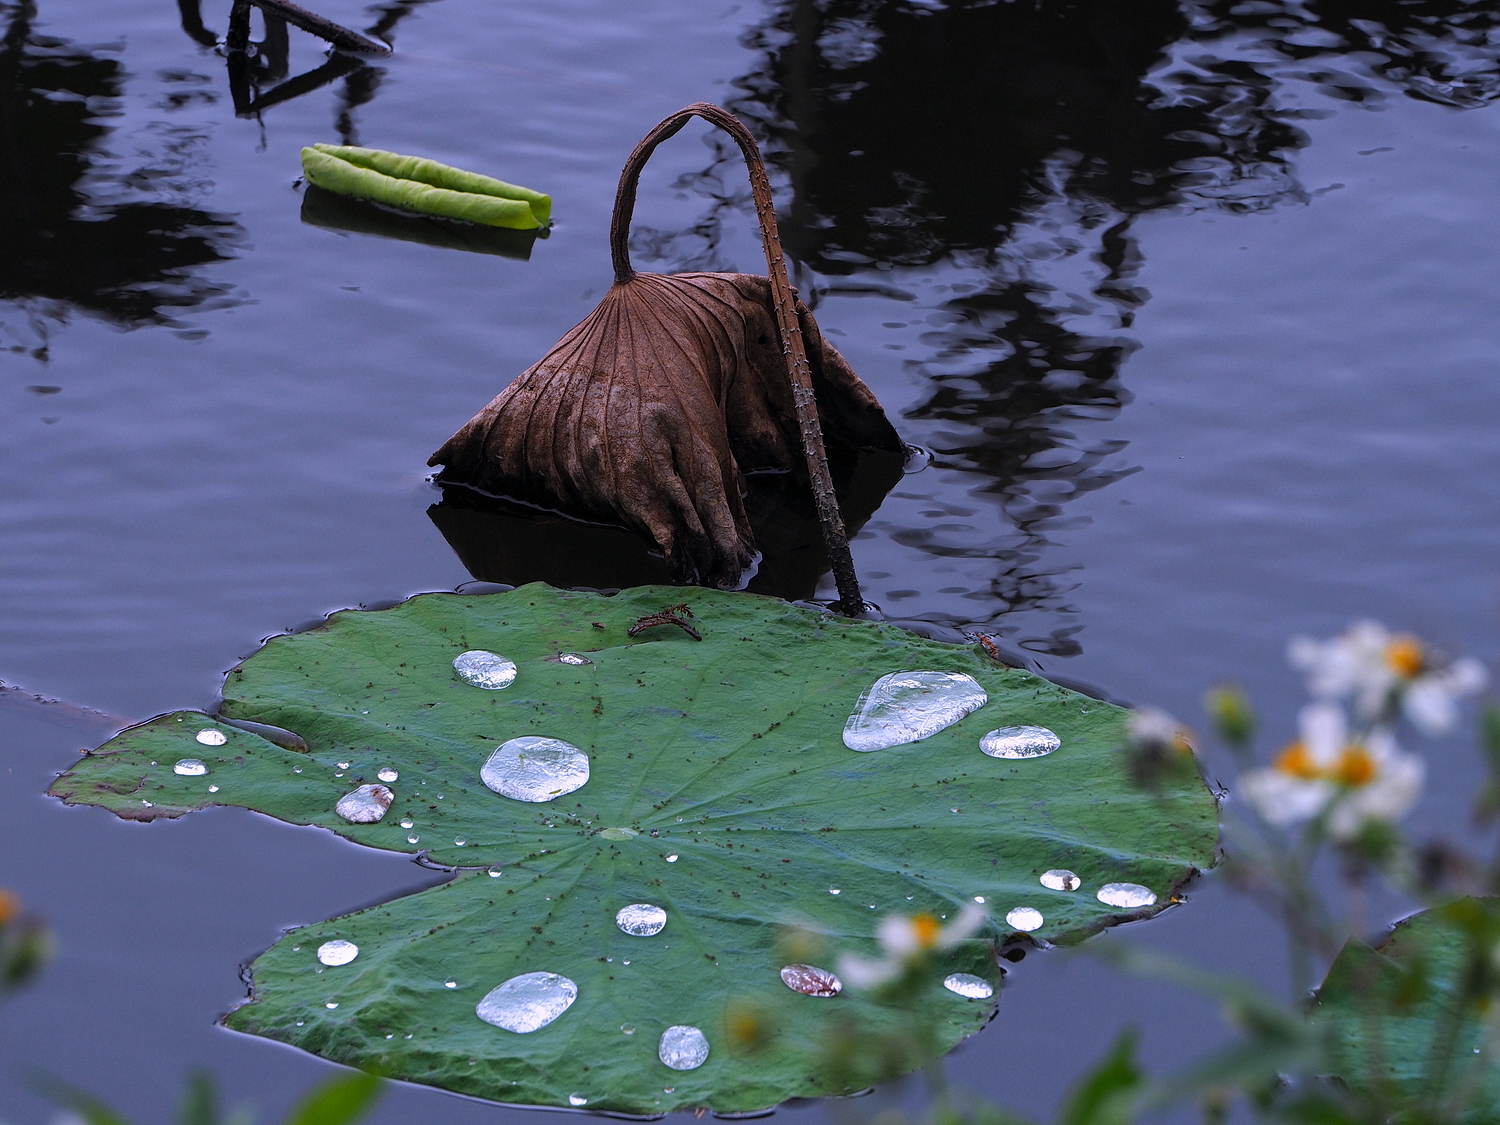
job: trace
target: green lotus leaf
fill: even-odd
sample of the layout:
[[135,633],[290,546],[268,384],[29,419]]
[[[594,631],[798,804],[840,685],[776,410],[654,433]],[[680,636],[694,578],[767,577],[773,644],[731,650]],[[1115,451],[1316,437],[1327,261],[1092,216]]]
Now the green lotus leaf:
[[550,217],[551,197],[539,192],[426,159],[359,147],[319,144],[301,149],[301,158],[305,177],[323,189],[429,215],[512,229],[534,229],[548,224]]
[[1494,951],[1500,943],[1500,900],[1468,898],[1406,918],[1376,949],[1353,939],[1340,951],[1318,993],[1313,1018],[1331,1033],[1332,1072],[1356,1090],[1371,1094],[1394,1119],[1401,1110],[1446,1106],[1445,1120],[1493,1120],[1500,1111],[1500,1069],[1493,1054],[1486,1051],[1495,985]]
[[[252,1000],[227,1016],[228,1025],[389,1075],[495,1100],[648,1114],[690,1107],[743,1112],[849,1088],[850,1076],[824,1064],[830,1048],[856,1033],[908,1045],[895,1068],[912,1069],[979,1029],[994,1012],[993,997],[968,998],[940,986],[946,972],[977,975],[998,992],[997,948],[1078,941],[1108,925],[1157,913],[1215,852],[1216,805],[1190,762],[1140,789],[1123,759],[1126,711],[996,663],[981,651],[747,594],[648,586],[609,596],[531,585],[501,594],[424,594],[390,610],[341,612],[313,631],[276,638],[229,675],[219,716],[175,712],[122,733],[57,779],[54,794],[142,820],[228,803],[465,870],[444,886],[288,934],[253,964]],[[979,935],[935,954],[932,986],[904,1003],[847,988],[832,998],[795,993],[779,976],[790,961],[832,969],[840,951],[879,957],[874,928],[886,914],[928,912],[950,922],[978,901],[990,915]],[[862,694],[883,674],[904,670],[963,673],[983,686],[987,703],[924,741],[856,754],[841,736]],[[587,756],[588,780],[553,799],[530,803],[492,792],[480,774],[498,747],[520,737],[562,740]],[[576,984],[576,1001],[542,1029],[522,1034],[480,1020],[475,1009],[499,984],[527,973],[557,973]],[[986,756],[982,736],[1008,726],[1047,727],[1061,746],[1029,760]],[[671,1070],[657,1056],[662,1033],[674,1025],[701,1029],[710,1055],[696,1070]],[[515,663],[513,683],[493,690],[464,681],[453,661],[479,649]],[[335,807],[359,787],[383,784],[393,801],[377,823],[349,823]],[[623,932],[615,915],[631,903],[661,907],[667,923],[654,937]],[[638,621],[685,600],[700,641],[672,621],[640,629]],[[1149,905],[1110,906],[1096,896],[1107,883],[1133,883]],[[354,942],[359,955],[343,965],[320,964],[316,951],[327,941]]]

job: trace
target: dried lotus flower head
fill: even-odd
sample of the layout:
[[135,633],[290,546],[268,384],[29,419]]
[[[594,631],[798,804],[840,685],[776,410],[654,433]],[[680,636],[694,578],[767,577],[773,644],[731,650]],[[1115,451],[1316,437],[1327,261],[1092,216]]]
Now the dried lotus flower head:
[[[844,610],[853,614],[862,606],[824,452],[823,430],[852,446],[901,451],[903,445],[874,395],[824,337],[787,282],[767,176],[755,141],[743,124],[720,107],[699,103],[668,117],[641,141],[623,170],[610,234],[616,281],[595,310],[454,435],[428,462],[444,467],[437,480],[634,528],[656,542],[679,581],[734,586],[757,552],[743,500],[745,471],[794,469],[805,457]],[[627,243],[639,172],[655,148],[696,115],[731,133],[746,156],[771,276],[734,273],[637,274],[630,266]]]

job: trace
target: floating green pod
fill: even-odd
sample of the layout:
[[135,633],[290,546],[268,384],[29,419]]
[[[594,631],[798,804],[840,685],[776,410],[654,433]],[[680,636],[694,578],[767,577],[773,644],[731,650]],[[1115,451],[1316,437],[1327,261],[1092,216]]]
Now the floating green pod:
[[549,224],[551,197],[532,190],[425,159],[365,148],[319,144],[301,149],[303,170],[308,181],[327,190],[428,215],[514,229],[534,229]]

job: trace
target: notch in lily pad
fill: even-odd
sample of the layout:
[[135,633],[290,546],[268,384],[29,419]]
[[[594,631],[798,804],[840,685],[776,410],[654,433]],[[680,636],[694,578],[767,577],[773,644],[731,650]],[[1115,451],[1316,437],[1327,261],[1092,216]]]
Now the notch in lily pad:
[[530,231],[550,224],[551,202],[549,195],[428,159],[355,146],[319,144],[301,149],[302,169],[308,182],[325,190],[420,214],[502,228]]

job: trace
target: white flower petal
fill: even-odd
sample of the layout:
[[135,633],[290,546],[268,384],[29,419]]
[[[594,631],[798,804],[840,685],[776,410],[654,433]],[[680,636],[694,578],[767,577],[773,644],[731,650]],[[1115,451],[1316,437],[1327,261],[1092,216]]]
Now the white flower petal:
[[980,929],[987,916],[987,912],[976,903],[965,903],[958,917],[941,931],[937,943],[938,948],[948,948],[970,937]]
[[1327,767],[1336,761],[1347,741],[1348,732],[1346,719],[1342,708],[1332,703],[1319,702],[1304,706],[1299,715],[1299,731],[1304,746],[1315,763],[1321,767]]
[[892,914],[883,918],[877,928],[876,935],[882,947],[890,958],[899,960],[920,952],[921,944],[910,917]]
[[1240,777],[1239,784],[1240,793],[1268,823],[1284,826],[1310,819],[1321,811],[1334,794],[1334,786],[1323,780],[1304,780],[1273,769],[1250,771]]
[[890,960],[876,961],[850,954],[843,954],[836,961],[836,972],[837,976],[851,987],[857,989],[872,989],[893,980],[900,972],[899,963]]

